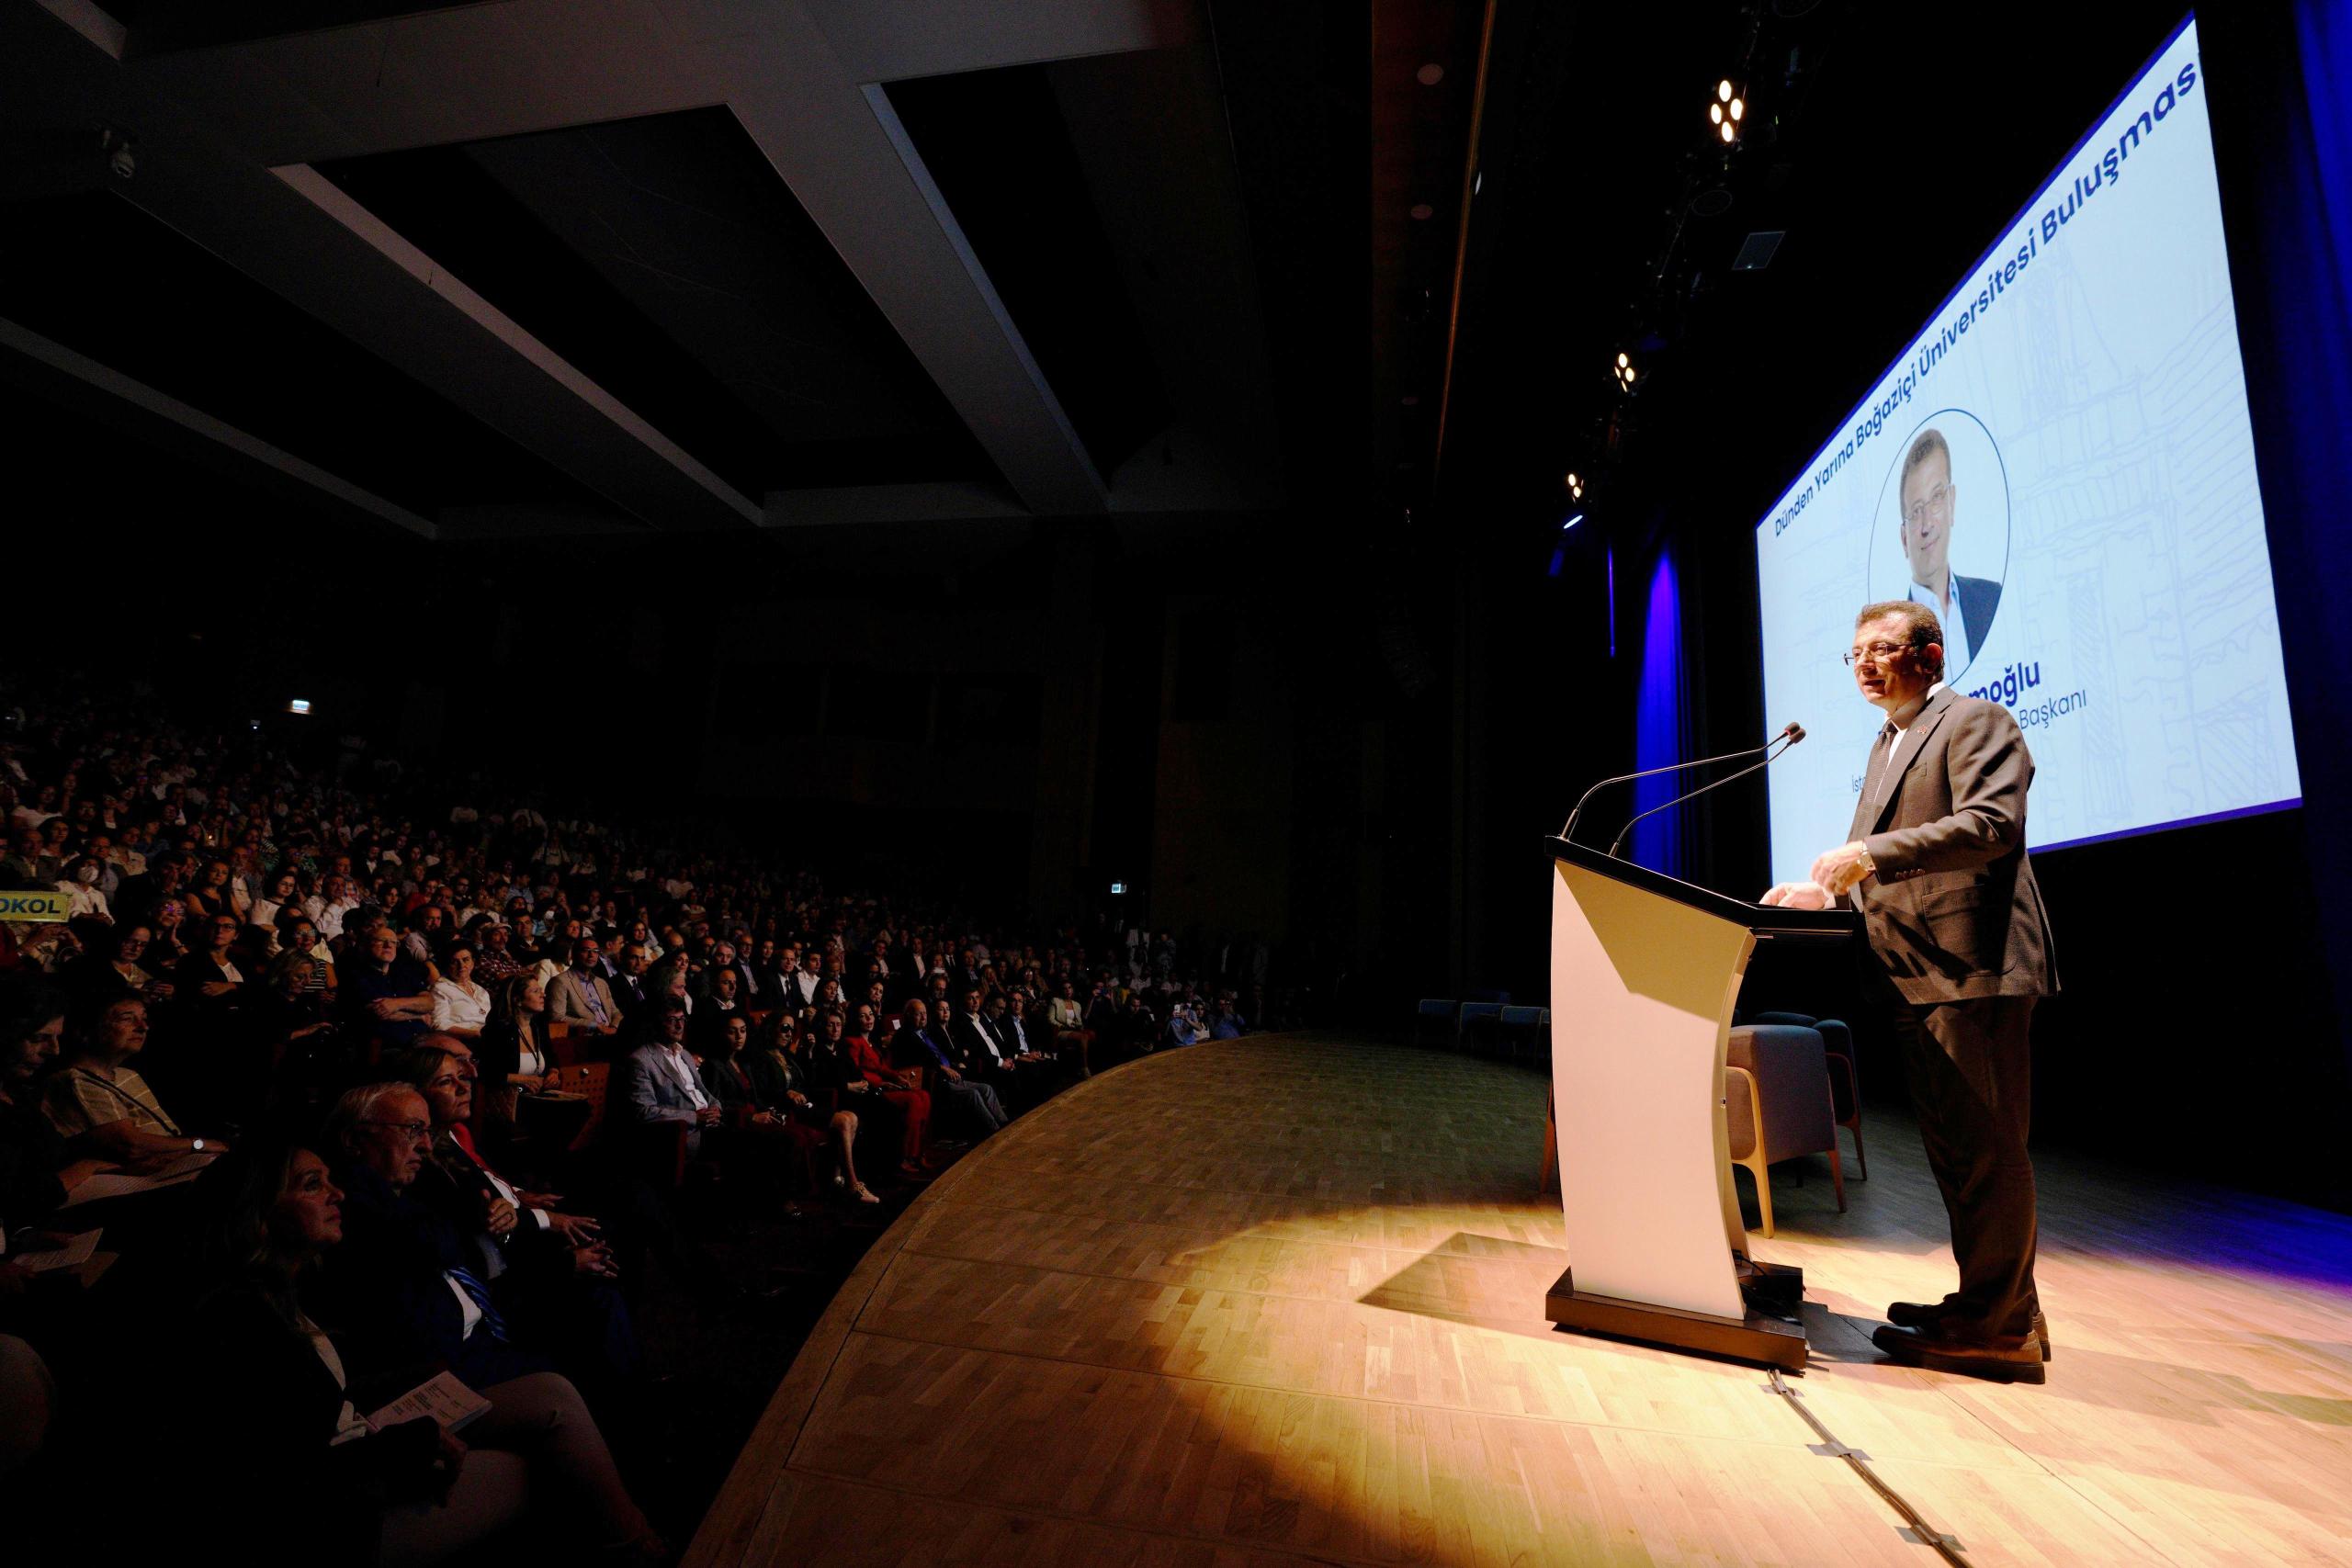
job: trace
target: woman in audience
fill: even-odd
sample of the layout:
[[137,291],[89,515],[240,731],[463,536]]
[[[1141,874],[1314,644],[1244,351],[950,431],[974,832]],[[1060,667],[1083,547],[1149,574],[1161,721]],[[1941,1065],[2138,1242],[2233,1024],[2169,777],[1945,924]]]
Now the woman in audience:
[[444,976],[432,987],[435,1002],[431,1021],[434,1029],[471,1040],[480,1037],[492,1006],[490,993],[473,978],[478,955],[472,943],[461,940],[449,947]]
[[[754,1100],[805,1129],[819,1130],[831,1145],[837,1167],[832,1182],[861,1202],[875,1203],[880,1201],[857,1176],[854,1151],[861,1118],[849,1109],[829,1110],[818,1104],[815,1095],[822,1092],[803,1054],[805,1037],[789,1013],[779,1009],[761,1030],[762,1045],[743,1057]],[[827,1086],[837,1093],[839,1085]]]
[[311,959],[312,966],[306,991],[323,1005],[332,1000],[337,986],[333,951],[320,935],[314,919],[300,911],[300,904],[290,904],[280,911],[278,921],[282,951],[304,955]]
[[171,982],[158,978],[142,965],[151,946],[152,930],[144,924],[116,927],[109,948],[75,959],[63,976],[83,1005],[96,1006],[119,997],[136,997],[157,1002],[168,1001],[175,991]]
[[245,977],[235,960],[232,948],[243,928],[234,914],[225,912],[207,918],[200,929],[206,935],[206,947],[189,953],[180,964],[174,976],[178,998],[188,1010],[189,1021],[217,1021],[233,1012],[240,1005],[245,990]]
[[38,1080],[61,1052],[65,1032],[66,994],[46,981],[20,975],[0,976],[0,1225],[13,1230],[42,1219],[61,1206],[69,1193],[92,1176],[115,1168],[112,1161],[95,1157],[76,1157],[43,1112]]
[[96,858],[85,854],[69,861],[60,880],[55,883],[56,889],[69,895],[68,919],[86,919],[110,925],[113,918],[107,897],[99,886],[104,866]]
[[324,1021],[322,1004],[311,986],[316,962],[301,953],[282,952],[270,961],[263,978],[247,1001],[244,1017],[245,1033],[253,1047],[252,1060],[274,1075],[283,1074],[289,1055],[302,1061],[313,1055],[333,1026]]
[[1065,972],[1056,983],[1054,995],[1047,1004],[1047,1023],[1055,1043],[1066,1062],[1074,1057],[1080,1078],[1090,1077],[1089,1050],[1095,1037],[1086,1026],[1086,1016],[1076,997],[1074,980]]
[[242,920],[242,913],[235,907],[232,886],[231,865],[225,860],[212,860],[206,864],[195,886],[187,891],[187,899],[190,914],[201,923],[209,917],[226,915]]
[[[175,1407],[208,1413],[204,1438],[180,1451],[198,1472],[189,1498],[215,1515],[201,1521],[205,1537],[232,1541],[244,1562],[435,1563],[520,1526],[537,1556],[585,1547],[633,1562],[662,1562],[669,1553],[622,1481],[594,1418],[571,1383],[554,1372],[536,1372],[475,1391],[489,1407],[458,1436],[428,1417],[378,1426],[364,1410],[402,1393],[401,1381],[356,1387],[346,1374],[343,1346],[304,1311],[305,1277],[344,1241],[344,1199],[319,1154],[300,1145],[270,1142],[222,1161],[198,1184],[203,1209],[184,1391]],[[267,1478],[267,1504],[255,1506],[254,1478]]]
[[497,1005],[475,1048],[487,1095],[486,1109],[501,1138],[521,1135],[543,1149],[559,1150],[568,1147],[591,1109],[585,1101],[567,1099],[549,1100],[539,1098],[553,1087],[557,1066],[547,1042],[546,987],[534,974],[526,972],[512,977],[499,994]]
[[43,1094],[44,1111],[51,1125],[74,1147],[106,1159],[130,1162],[225,1149],[223,1141],[192,1135],[163,1108],[146,1079],[128,1064],[146,1047],[149,1032],[146,1005],[137,998],[119,998],[104,1006],[74,1030],[71,1052],[63,1066],[48,1078]]
[[183,897],[175,893],[165,896],[156,906],[153,919],[149,923],[152,935],[148,961],[164,968],[175,968],[190,951],[183,926],[188,907]]
[[279,911],[288,905],[300,905],[299,878],[290,871],[282,871],[266,884],[264,895],[254,899],[246,914],[246,921],[262,932],[267,949],[274,953],[280,946],[277,923]]
[[876,1096],[890,1106],[900,1121],[901,1174],[920,1179],[924,1174],[923,1156],[926,1147],[932,1103],[929,1093],[917,1086],[921,1075],[912,1069],[894,1069],[845,1036],[844,1022],[839,1010],[819,1013],[817,1039],[811,1052],[811,1066],[820,1084],[839,1088],[854,1105],[861,1096]]

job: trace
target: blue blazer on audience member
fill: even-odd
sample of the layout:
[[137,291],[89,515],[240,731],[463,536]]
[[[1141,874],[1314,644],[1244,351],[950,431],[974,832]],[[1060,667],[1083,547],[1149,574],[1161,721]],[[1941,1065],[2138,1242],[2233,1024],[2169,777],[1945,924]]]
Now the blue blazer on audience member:
[[492,1337],[485,1329],[464,1333],[464,1315],[446,1271],[459,1267],[480,1275],[483,1259],[463,1235],[423,1205],[395,1190],[373,1168],[350,1163],[334,1170],[335,1182],[344,1190],[343,1241],[328,1249],[306,1298],[313,1319],[334,1334],[354,1381],[441,1361],[476,1391],[550,1366],[545,1357]]
[[903,1027],[892,1037],[892,1059],[901,1065],[957,1070],[953,1050],[935,1023],[920,1031]]

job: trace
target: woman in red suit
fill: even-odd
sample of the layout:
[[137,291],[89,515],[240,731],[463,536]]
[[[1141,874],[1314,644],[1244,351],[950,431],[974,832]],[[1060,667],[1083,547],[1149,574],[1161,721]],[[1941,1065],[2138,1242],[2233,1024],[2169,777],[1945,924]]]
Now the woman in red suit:
[[925,1174],[922,1163],[932,1098],[918,1086],[920,1072],[890,1068],[865,1037],[844,1038],[842,1014],[837,1010],[820,1013],[818,1058],[836,1057],[845,1068],[843,1088],[854,1104],[857,1084],[865,1086],[865,1092],[878,1094],[898,1111],[902,1126],[901,1174],[917,1178]]

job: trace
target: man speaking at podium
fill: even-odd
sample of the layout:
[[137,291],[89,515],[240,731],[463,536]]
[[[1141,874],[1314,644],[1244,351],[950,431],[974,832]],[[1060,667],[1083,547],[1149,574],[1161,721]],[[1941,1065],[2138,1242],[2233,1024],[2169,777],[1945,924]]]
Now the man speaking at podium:
[[1849,841],[1818,856],[1807,882],[1775,885],[1764,904],[1823,908],[1843,897],[1860,912],[1875,962],[1865,969],[1883,976],[1930,1166],[1949,1213],[1960,1288],[1937,1303],[1894,1303],[1873,1341],[1897,1361],[2004,1381],[2042,1382],[2048,1344],[2034,1285],[2035,1188],[2027,1146],[2030,1095],[2029,1028],[2036,999],[2056,989],[2050,931],[2024,843],[2027,799],[2034,766],[2018,725],[2007,707],[1946,689],[1941,626],[1932,608],[1899,600],[1862,609],[1848,660],[1862,696],[1889,716],[1871,750]]

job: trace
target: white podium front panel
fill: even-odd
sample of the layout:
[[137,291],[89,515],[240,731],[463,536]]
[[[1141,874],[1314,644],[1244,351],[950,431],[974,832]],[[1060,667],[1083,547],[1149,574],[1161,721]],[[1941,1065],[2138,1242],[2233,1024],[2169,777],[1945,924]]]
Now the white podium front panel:
[[1555,860],[1552,963],[1554,1100],[1569,1262],[1577,1292],[1740,1321],[1745,1311],[1730,1255],[1744,1250],[1745,1237],[1731,1183],[1723,1091],[1729,1018],[1756,938],[1749,928]]

